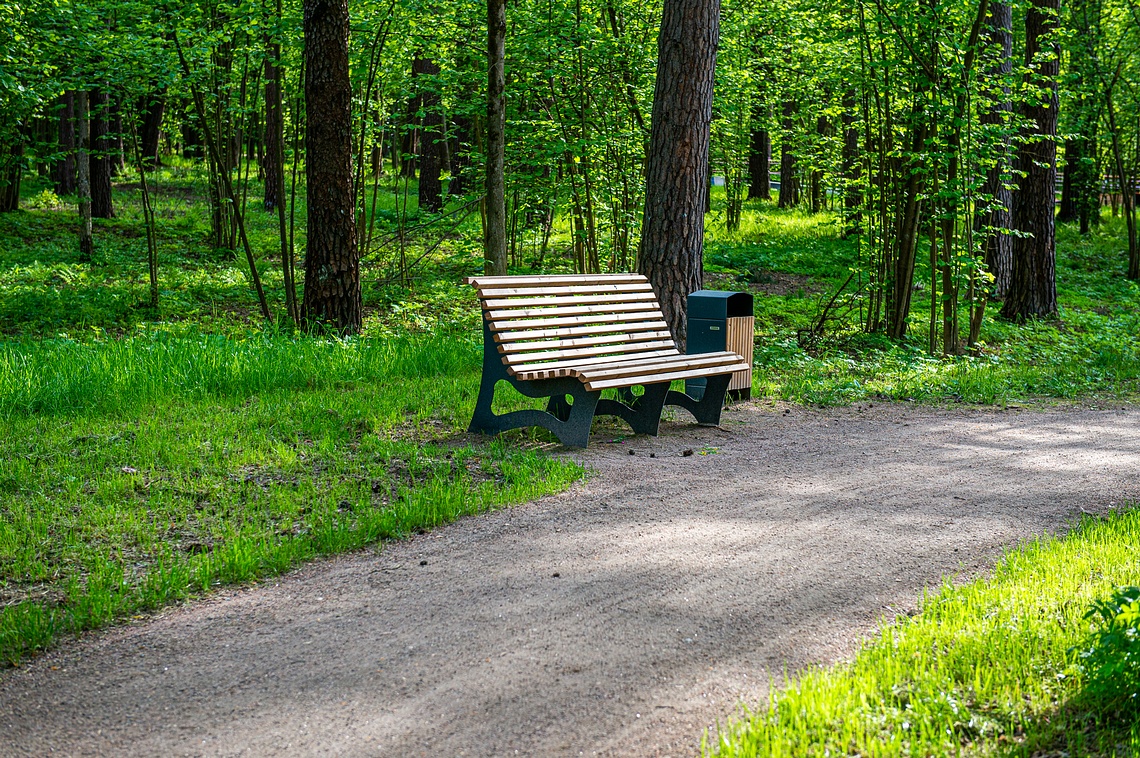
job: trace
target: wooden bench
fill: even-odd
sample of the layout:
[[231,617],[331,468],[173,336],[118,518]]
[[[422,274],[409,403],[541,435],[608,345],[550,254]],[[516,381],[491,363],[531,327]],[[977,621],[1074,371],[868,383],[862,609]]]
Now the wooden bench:
[[[636,433],[657,435],[663,405],[678,405],[692,413],[699,424],[718,425],[731,374],[749,368],[741,356],[731,351],[686,356],[678,351],[648,280],[637,274],[492,277],[470,277],[466,281],[477,289],[483,309],[484,353],[481,388],[469,431],[490,434],[533,425],[549,429],[567,446],[586,447],[594,415],[615,415],[627,421]],[[526,397],[550,398],[546,410],[522,410],[499,415],[491,411],[495,385],[504,380]],[[669,389],[671,381],[708,376],[706,391],[700,400]],[[601,399],[602,390],[617,390],[618,400]],[[644,386],[644,393],[636,396],[631,388]]]

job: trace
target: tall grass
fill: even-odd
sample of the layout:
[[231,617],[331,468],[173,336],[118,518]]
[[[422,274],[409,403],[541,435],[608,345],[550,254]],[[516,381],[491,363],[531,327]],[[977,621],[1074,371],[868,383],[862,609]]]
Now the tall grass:
[[116,411],[171,398],[244,397],[275,390],[329,388],[348,382],[382,382],[400,378],[431,379],[458,376],[479,370],[481,335],[442,334],[374,339],[318,339],[266,334],[239,339],[221,336],[182,337],[159,333],[89,342],[55,340],[0,343],[0,419],[37,414],[50,415]]
[[1110,596],[1117,586],[1140,583],[1136,546],[1140,541],[1140,511],[1134,510],[1102,519],[1087,518],[1066,538],[1044,538],[1011,551],[990,576],[959,587],[949,584],[923,598],[918,615],[883,625],[849,664],[809,670],[771,695],[767,709],[722,731],[715,747],[721,757],[779,756],[1140,755],[1140,725],[1089,694],[1077,652],[1090,645],[1090,626],[1084,615],[1094,601]]

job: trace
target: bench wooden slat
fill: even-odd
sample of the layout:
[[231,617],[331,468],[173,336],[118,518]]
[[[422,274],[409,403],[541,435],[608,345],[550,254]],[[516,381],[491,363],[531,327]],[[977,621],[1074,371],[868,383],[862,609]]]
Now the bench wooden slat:
[[[673,351],[659,351],[631,356],[611,356],[553,363],[524,365],[516,368],[513,375],[532,379],[555,378],[588,374],[590,379],[598,380],[615,376],[641,373],[670,371],[679,366],[684,367],[692,357]],[[699,368],[739,363],[739,355],[727,353],[701,354],[705,359]],[[598,374],[605,373],[605,377]]]
[[655,340],[643,342],[633,342],[619,346],[611,345],[606,345],[564,350],[555,350],[542,353],[521,353],[503,355],[503,361],[507,366],[550,360],[558,360],[594,356],[614,355],[618,353],[625,354],[635,357],[634,353],[667,348],[675,348],[674,341],[670,340]]
[[612,324],[615,330],[620,330],[624,324],[648,320],[659,320],[663,318],[659,310],[645,310],[639,312],[616,314],[600,314],[564,317],[558,317],[547,319],[527,319],[489,320],[489,327],[492,332],[501,332],[518,330],[543,329],[559,327],[585,326],[595,324]]
[[639,292],[637,293],[605,294],[593,295],[551,296],[532,298],[503,299],[501,298],[483,300],[484,311],[515,310],[536,307],[549,307],[554,310],[553,306],[566,305],[609,304],[634,304],[640,307],[652,307],[660,309],[653,292]]
[[639,331],[668,329],[668,325],[657,315],[655,320],[650,321],[628,322],[616,326],[612,323],[547,329],[537,329],[499,332],[493,335],[495,342],[501,344],[506,344],[530,340],[549,338],[564,338],[571,339],[577,337],[608,333],[621,334]]
[[644,341],[650,339],[663,339],[671,336],[664,322],[661,322],[661,329],[653,331],[635,332],[624,334],[608,334],[597,336],[563,339],[526,342],[515,342],[497,345],[500,354],[510,354],[554,350],[562,350],[593,345],[612,345],[614,350],[620,350],[626,343]]
[[739,354],[728,352],[719,352],[693,355],[679,355],[656,360],[643,361],[632,361],[627,365],[590,367],[585,365],[576,371],[585,381],[596,381],[615,378],[681,371],[689,369],[700,369],[742,364]]
[[626,377],[594,381],[584,380],[585,388],[590,391],[629,387],[647,384],[654,384],[669,381],[712,376],[746,370],[750,367],[746,364],[741,363],[733,366],[716,367],[700,369],[685,370],[660,374],[649,373],[644,375]]
[[661,357],[668,357],[680,355],[675,348],[671,348],[638,353],[598,356],[588,358],[540,363],[528,363],[508,367],[508,373],[522,380],[535,380],[572,376],[576,369],[588,366],[601,366],[637,360],[649,360]]
[[652,287],[647,282],[643,283],[619,284],[573,285],[546,287],[495,287],[482,290],[479,294],[485,298],[510,297],[515,296],[556,295],[583,294],[582,295],[615,293],[652,292]]
[[478,289],[493,286],[513,286],[524,287],[563,284],[630,283],[638,283],[648,281],[645,276],[638,274],[614,274],[580,275],[567,275],[502,276],[474,276],[465,278],[465,283],[473,286]]
[[498,320],[532,318],[548,318],[560,316],[589,315],[605,313],[615,314],[651,310],[658,316],[660,309],[656,301],[646,301],[644,302],[629,302],[573,305],[561,307],[506,309],[487,309],[484,313],[489,320]]

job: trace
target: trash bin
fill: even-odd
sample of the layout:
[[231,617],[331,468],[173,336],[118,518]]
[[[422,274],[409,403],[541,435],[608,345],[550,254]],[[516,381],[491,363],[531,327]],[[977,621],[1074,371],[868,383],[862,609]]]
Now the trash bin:
[[[751,293],[708,290],[699,290],[688,295],[687,316],[687,354],[696,354],[729,350],[740,354],[749,365],[749,369],[734,373],[729,384],[729,394],[738,399],[749,399],[751,394],[754,329],[754,301]],[[707,381],[706,377],[686,380],[686,394],[698,400],[703,396]]]

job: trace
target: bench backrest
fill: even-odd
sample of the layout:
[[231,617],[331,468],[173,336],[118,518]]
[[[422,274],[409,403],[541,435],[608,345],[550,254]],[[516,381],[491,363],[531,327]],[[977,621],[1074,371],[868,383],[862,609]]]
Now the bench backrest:
[[549,362],[561,362],[623,355],[648,357],[676,353],[676,347],[647,277],[636,274],[606,275],[494,276],[469,277],[466,281],[477,289],[482,305],[485,322],[507,367]]

